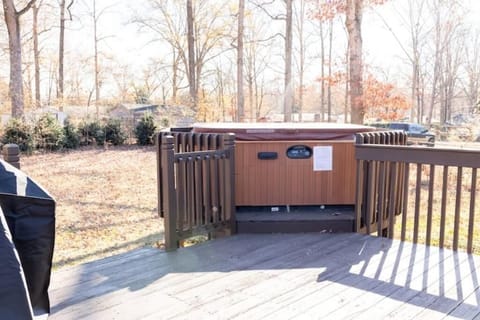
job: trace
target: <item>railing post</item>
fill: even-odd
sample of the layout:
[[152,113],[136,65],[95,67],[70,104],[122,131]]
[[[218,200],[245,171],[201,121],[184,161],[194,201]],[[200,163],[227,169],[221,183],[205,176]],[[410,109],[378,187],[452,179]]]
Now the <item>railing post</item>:
[[159,217],[164,218],[163,201],[162,177],[162,161],[161,163],[162,155],[161,149],[162,143],[162,132],[158,132],[155,136],[154,142],[156,147],[157,163],[156,162],[157,168],[157,198],[158,206],[157,205]]
[[18,169],[20,169],[20,153],[19,146],[16,144],[7,144],[2,147],[2,154],[4,161],[8,162],[10,164]]
[[167,251],[175,250],[179,247],[179,243],[176,231],[177,231],[177,218],[176,195],[174,171],[174,138],[170,135],[161,136],[162,139],[161,144],[161,157],[162,197],[164,220],[164,227],[165,247]]
[[223,141],[223,145],[222,147],[226,150],[227,154],[225,170],[225,175],[226,201],[226,211],[225,218],[229,221],[231,234],[236,233],[235,202],[235,135],[230,133],[225,135]]

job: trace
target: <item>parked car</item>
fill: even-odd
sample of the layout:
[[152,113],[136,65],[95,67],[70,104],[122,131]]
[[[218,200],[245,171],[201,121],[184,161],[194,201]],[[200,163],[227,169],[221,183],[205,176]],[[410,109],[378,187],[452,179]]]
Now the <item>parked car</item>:
[[367,125],[372,126],[379,128],[390,130],[401,130],[407,132],[407,144],[417,144],[431,146],[435,146],[435,134],[431,133],[427,128],[422,125],[416,123],[400,122],[381,122],[377,123],[371,123]]

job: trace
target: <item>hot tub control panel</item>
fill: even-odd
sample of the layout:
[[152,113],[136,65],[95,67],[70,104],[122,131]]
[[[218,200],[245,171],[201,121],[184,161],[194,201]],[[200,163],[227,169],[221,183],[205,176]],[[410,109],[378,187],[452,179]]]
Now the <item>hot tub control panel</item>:
[[307,159],[311,157],[313,153],[312,148],[308,146],[304,145],[295,145],[288,148],[286,154],[288,158],[293,159]]

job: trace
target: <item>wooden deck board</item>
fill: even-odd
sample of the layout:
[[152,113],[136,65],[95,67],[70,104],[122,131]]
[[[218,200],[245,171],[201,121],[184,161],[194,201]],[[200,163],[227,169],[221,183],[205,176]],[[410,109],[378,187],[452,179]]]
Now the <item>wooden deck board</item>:
[[479,257],[437,248],[356,234],[313,233],[309,234],[274,234],[240,235],[216,240],[168,253],[152,248],[146,248],[87,264],[54,272],[50,289],[52,313],[49,319],[277,319],[378,319],[382,318],[401,319],[441,319],[445,317],[468,319],[480,318]]

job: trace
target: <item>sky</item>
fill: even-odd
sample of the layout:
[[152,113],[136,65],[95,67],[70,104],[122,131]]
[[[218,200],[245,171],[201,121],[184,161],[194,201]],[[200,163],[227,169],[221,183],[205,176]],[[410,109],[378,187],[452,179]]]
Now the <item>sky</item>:
[[[108,8],[99,23],[101,25],[100,29],[104,35],[113,36],[107,40],[108,45],[120,55],[131,59],[133,53],[138,54],[140,50],[145,49],[148,39],[138,32],[137,27],[129,22],[132,11],[141,9],[146,0],[137,0],[133,2],[129,0],[101,0],[97,6]],[[393,18],[397,14],[393,8],[398,6],[400,2],[406,0],[395,0],[382,6],[378,6],[373,9],[366,9],[365,12],[362,26],[365,43],[365,49],[380,58],[386,54],[389,56],[399,49],[398,44],[392,37],[385,24],[379,17],[383,17],[389,23],[391,28],[397,31],[401,29],[397,19]],[[465,6],[471,14],[466,17],[472,24],[480,24],[478,18],[480,15],[480,0],[463,0]]]
[[[136,10],[143,10],[146,0],[131,1],[127,0],[97,0],[98,5],[102,8],[107,8],[99,21],[100,35],[106,38],[101,42],[101,49],[111,53],[124,64],[128,64],[132,69],[138,72],[147,65],[148,59],[166,54],[166,48],[158,43],[149,43],[149,38],[144,34],[138,31],[138,27],[130,23],[131,13]],[[392,35],[388,28],[394,30],[398,39],[404,43],[408,43],[408,37],[398,18],[396,9],[404,0],[392,0],[385,5],[365,10],[362,24],[364,45],[364,53],[365,61],[370,65],[379,69],[384,74],[386,78],[390,78],[404,71],[401,66],[406,57],[398,42]],[[77,36],[68,38],[70,50],[77,50],[81,48],[85,50],[93,50],[93,41],[91,37],[86,35],[85,29],[80,29]],[[480,23],[477,19],[480,15],[480,0],[463,0],[465,6],[470,14],[466,18],[474,26],[480,27]],[[337,35],[335,41],[344,46],[345,35]]]

